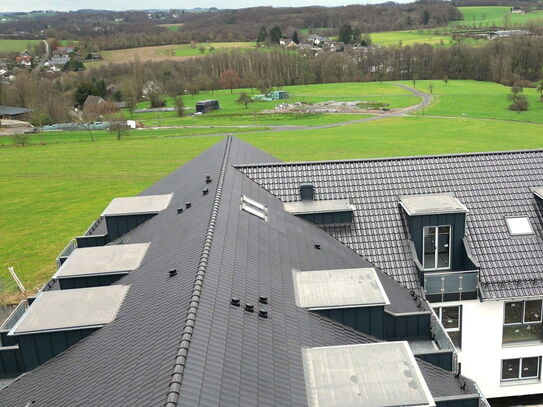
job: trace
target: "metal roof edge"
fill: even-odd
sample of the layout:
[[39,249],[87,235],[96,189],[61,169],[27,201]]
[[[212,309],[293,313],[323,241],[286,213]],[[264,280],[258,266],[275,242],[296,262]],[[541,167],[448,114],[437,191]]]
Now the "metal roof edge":
[[373,158],[352,159],[334,160],[299,161],[285,162],[276,162],[252,164],[232,164],[235,169],[247,168],[267,167],[276,166],[303,165],[329,164],[336,163],[350,163],[361,162],[384,161],[396,161],[420,159],[447,158],[454,157],[477,156],[503,155],[510,154],[537,153],[543,153],[543,149],[527,149],[523,150],[514,150],[469,152],[444,154],[424,155],[402,156],[379,157]]

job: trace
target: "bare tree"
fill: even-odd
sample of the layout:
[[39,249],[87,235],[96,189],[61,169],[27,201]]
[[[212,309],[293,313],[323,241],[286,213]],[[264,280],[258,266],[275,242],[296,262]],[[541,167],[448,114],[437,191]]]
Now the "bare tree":
[[225,89],[230,89],[232,94],[234,88],[239,88],[241,85],[241,80],[240,76],[238,72],[232,69],[230,69],[221,73],[220,78],[220,82],[221,86]]
[[239,97],[236,101],[237,103],[242,104],[244,105],[246,109],[248,108],[248,104],[253,102],[252,98],[245,92],[241,92]]

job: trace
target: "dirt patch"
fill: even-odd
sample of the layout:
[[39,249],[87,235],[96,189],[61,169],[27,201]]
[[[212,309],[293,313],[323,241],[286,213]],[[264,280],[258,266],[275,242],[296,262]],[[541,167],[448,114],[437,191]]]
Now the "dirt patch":
[[277,104],[274,110],[266,110],[262,113],[324,113],[328,114],[332,113],[353,114],[367,113],[374,114],[398,110],[396,109],[389,109],[387,104],[380,103],[369,101],[350,101],[346,102],[328,101],[326,102],[311,103],[299,102],[290,104],[288,103]]

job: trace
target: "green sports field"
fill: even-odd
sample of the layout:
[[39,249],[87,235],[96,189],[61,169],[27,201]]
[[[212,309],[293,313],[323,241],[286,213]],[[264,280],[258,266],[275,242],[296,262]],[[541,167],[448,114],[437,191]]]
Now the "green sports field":
[[[97,141],[91,142],[87,132],[36,135],[31,146],[14,148],[8,138],[0,139],[0,163],[1,179],[0,234],[3,244],[0,253],[0,282],[3,287],[2,301],[14,301],[16,290],[6,269],[13,265],[27,288],[36,289],[53,273],[55,258],[71,238],[83,232],[113,197],[134,195],[223,138],[218,136],[203,136],[204,133],[217,133],[216,129],[165,129],[137,132],[119,141],[105,132],[96,133]],[[533,110],[519,115],[506,109],[503,101],[509,90],[501,85],[471,81],[449,81],[447,85],[433,80],[435,101],[423,114],[391,118],[332,128],[279,131],[263,131],[265,126],[259,126],[259,131],[238,132],[236,136],[284,160],[313,160],[415,155],[500,150],[543,148],[543,123],[537,119],[541,106],[537,100],[531,99]],[[287,88],[298,97],[329,98],[333,99],[358,97],[361,92],[368,97],[398,98],[412,97],[415,104],[419,100],[391,83],[370,83],[366,84],[331,84]],[[225,99],[225,109],[242,112],[243,107]],[[428,81],[417,81],[417,89],[428,92]]]

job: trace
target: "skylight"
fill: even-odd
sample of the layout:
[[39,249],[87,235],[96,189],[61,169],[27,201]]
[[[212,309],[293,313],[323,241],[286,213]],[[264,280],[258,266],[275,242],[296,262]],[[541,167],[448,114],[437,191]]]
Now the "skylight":
[[528,217],[524,216],[522,217],[514,217],[506,218],[506,221],[510,234],[514,236],[521,235],[530,235],[535,234]]
[[241,198],[241,202],[240,209],[251,214],[260,218],[260,219],[267,220],[267,208],[263,205],[256,201],[244,195]]

